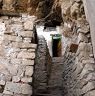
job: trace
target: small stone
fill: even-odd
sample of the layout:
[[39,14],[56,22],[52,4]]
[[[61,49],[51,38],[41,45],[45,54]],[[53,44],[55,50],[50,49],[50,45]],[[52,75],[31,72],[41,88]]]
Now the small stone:
[[20,65],[18,68],[17,76],[22,77],[23,77],[26,69],[26,66],[24,65]]
[[24,52],[20,52],[17,57],[17,58],[28,59],[34,59],[35,57],[35,53]]
[[[70,10],[72,19],[74,16],[77,16],[77,14],[79,10],[79,4],[75,2],[71,7]],[[74,15],[75,13],[76,15]]]
[[22,94],[27,94],[32,95],[32,86],[31,86],[27,84],[22,84],[21,87]]
[[16,41],[16,36],[8,35],[4,35],[4,39],[10,41]]
[[4,96],[1,92],[0,95],[0,96]]
[[90,80],[95,81],[95,73],[92,73],[88,74],[88,75],[86,79],[88,81],[92,81]]
[[4,23],[0,23],[0,35],[2,35],[6,29],[5,24]]
[[8,70],[12,76],[18,75],[17,74],[18,65],[10,65],[6,68],[8,68]]
[[87,43],[88,42],[88,38],[82,33],[79,33],[78,38],[78,43],[82,42],[86,42]]
[[5,85],[5,81],[4,80],[0,80],[0,85]]
[[30,30],[28,31],[33,30],[33,23],[34,22],[30,21],[27,20],[24,24],[24,30]]
[[19,37],[16,37],[16,42],[22,42],[23,41],[21,36],[17,36]]
[[22,82],[27,83],[31,82],[32,84],[32,77],[23,77],[21,80]]
[[12,42],[12,46],[15,47],[23,49],[27,48],[31,49],[30,48],[36,49],[37,45],[38,44],[29,43],[23,42],[25,43],[17,42]]
[[25,75],[28,76],[32,76],[33,74],[33,70],[34,72],[33,66],[26,66],[26,68]]
[[32,95],[32,87],[30,85],[26,84],[17,83],[7,82],[4,90],[4,94],[8,94],[6,93],[8,92],[16,94],[21,94]]
[[12,82],[16,82],[16,83],[20,81],[20,77],[18,76],[13,76],[12,81]]
[[31,38],[24,38],[24,41],[23,42],[27,43],[31,43],[32,39],[31,41]]
[[13,58],[15,59],[11,59],[11,63],[14,64],[19,64],[20,66],[21,62],[21,59],[19,59]]
[[90,31],[90,27],[88,23],[85,19],[81,18],[80,17],[77,21],[77,27],[79,27],[79,29],[77,31],[79,34],[80,32],[85,34],[89,32]]
[[23,28],[22,24],[12,24],[10,32],[11,31],[17,33],[17,34],[23,30]]
[[24,59],[22,61],[22,65],[34,65],[34,60],[30,60]]
[[9,96],[13,95],[13,92],[7,91],[5,89],[3,93],[8,95],[2,95],[5,96]]
[[85,64],[93,63],[94,64],[95,63],[94,58],[91,58],[87,60],[83,60],[82,63]]
[[33,37],[33,31],[22,31],[18,33],[20,35],[18,36],[27,37],[29,38]]
[[3,93],[6,94],[8,93],[6,92],[14,93],[12,92],[17,93],[22,93],[21,90],[21,84],[17,83],[10,82],[6,82],[6,85]]
[[83,87],[82,90],[83,93],[86,93],[95,88],[94,84],[95,86],[95,82],[88,82],[88,84]]
[[28,52],[35,52],[35,49],[28,49]]

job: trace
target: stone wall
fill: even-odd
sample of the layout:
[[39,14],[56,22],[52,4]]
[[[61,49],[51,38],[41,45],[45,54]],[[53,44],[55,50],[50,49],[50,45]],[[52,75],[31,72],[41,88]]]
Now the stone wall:
[[45,38],[43,36],[39,36],[38,39],[38,45],[36,53],[35,63],[34,76],[34,83],[33,81],[34,89],[34,94],[37,95],[41,94],[42,93],[46,93],[47,91],[47,87],[50,74],[52,61],[51,56],[50,56],[46,41],[45,42]]
[[35,54],[35,50],[37,46],[37,45],[32,42],[33,38],[33,23],[35,19],[35,17],[26,15],[27,14],[22,14],[22,16],[20,17],[8,17],[6,16],[0,17],[0,96],[31,96],[33,92],[32,91],[32,85],[34,65]]
[[[65,7],[65,10],[62,11],[63,13],[64,18],[63,18],[66,23],[64,23],[64,24],[68,23],[66,24],[67,28],[67,29],[63,31],[68,33],[66,33],[68,37],[69,39],[71,34],[71,37],[75,33],[78,38],[76,40],[76,44],[78,44],[78,48],[76,53],[75,56],[68,52],[65,55],[68,57],[66,61],[71,61],[69,62],[64,62],[64,67],[63,78],[64,96],[95,96],[95,64],[93,52],[93,48],[91,39],[91,35],[90,31],[89,24],[86,19],[85,16],[84,11],[83,4],[81,0],[63,0],[65,3],[64,2],[62,6],[63,10]],[[75,57],[75,62],[71,59]],[[71,26],[72,27],[68,27],[67,24]],[[70,28],[70,31],[66,30],[69,28]],[[64,35],[65,33],[63,33],[64,37],[66,35]],[[72,34],[71,33],[72,31]]]

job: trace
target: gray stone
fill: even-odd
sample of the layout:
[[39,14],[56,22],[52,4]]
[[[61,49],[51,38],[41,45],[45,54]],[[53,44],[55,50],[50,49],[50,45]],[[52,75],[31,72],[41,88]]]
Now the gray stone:
[[33,30],[33,21],[29,21],[27,20],[24,24],[24,29],[26,30],[30,30],[28,31]]
[[20,80],[25,83],[30,83],[28,82],[32,83],[32,77],[24,77]]
[[4,90],[5,95],[7,91],[17,93],[22,93],[21,88],[21,84],[17,83],[7,82]]
[[24,59],[22,61],[22,65],[34,65],[34,60],[30,60]]
[[4,80],[0,80],[0,85],[5,85],[5,81]]
[[33,74],[33,70],[34,72],[33,66],[26,66],[26,68],[25,75],[28,76],[32,76]]
[[26,84],[22,84],[21,86],[21,90],[22,94],[27,94],[32,95],[33,91],[32,93],[32,87],[30,85]]
[[14,2],[14,0],[3,0],[3,10],[7,10],[12,11],[14,10],[13,6]]
[[79,33],[78,38],[78,43],[82,42],[86,42],[87,44],[88,40],[88,39],[85,34],[81,33]]
[[21,59],[17,59],[15,58],[13,59],[12,57],[11,62],[13,64],[19,64],[20,66],[21,62]]
[[35,53],[33,52],[34,53],[24,52],[20,52],[17,57],[17,58],[28,59],[34,59],[35,57]]
[[33,36],[33,31],[22,31],[18,33],[20,36],[25,37],[32,38]]
[[12,81],[12,82],[16,82],[16,83],[20,81],[20,77],[18,76],[13,76]]
[[85,93],[95,88],[94,84],[95,86],[95,82],[88,82],[87,85],[86,85],[82,88],[82,92]]
[[85,64],[89,64],[90,63],[94,64],[95,63],[94,58],[89,58],[91,59],[83,60],[82,63]]
[[21,94],[32,95],[32,87],[30,85],[26,84],[17,83],[7,82],[3,93],[6,94],[7,94],[7,92]]
[[23,42],[27,43],[31,43],[32,39],[30,38],[24,38],[24,41]]
[[2,96],[12,96],[13,94],[13,92],[7,91],[5,89],[3,93],[6,94]]
[[13,42],[12,45],[14,47],[25,49],[26,48],[31,48],[35,49],[37,46],[37,44],[29,43],[23,42],[25,43],[19,42]]

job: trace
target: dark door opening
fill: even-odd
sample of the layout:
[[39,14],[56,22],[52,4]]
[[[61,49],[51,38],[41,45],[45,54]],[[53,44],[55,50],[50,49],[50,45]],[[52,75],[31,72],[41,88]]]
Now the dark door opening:
[[52,53],[53,57],[60,57],[61,55],[61,36],[58,34],[56,34],[52,36]]

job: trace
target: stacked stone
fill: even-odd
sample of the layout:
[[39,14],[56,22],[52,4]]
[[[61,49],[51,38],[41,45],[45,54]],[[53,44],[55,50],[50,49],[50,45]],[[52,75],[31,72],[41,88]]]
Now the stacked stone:
[[39,36],[38,39],[38,45],[36,53],[35,66],[35,72],[33,76],[34,76],[34,85],[33,83],[34,87],[34,94],[35,96],[41,94],[48,92],[47,89],[48,82],[51,70],[52,60],[50,55],[49,52],[45,38],[43,36]]
[[[64,23],[66,26],[68,30],[68,28],[72,29],[70,31],[66,30],[65,30],[70,37],[70,32],[71,32],[77,35],[79,37],[76,40],[78,45],[78,49],[76,55],[75,62],[73,62],[72,58],[68,56],[68,57],[67,61],[69,61],[70,60],[71,62],[64,62],[64,67],[63,80],[64,78],[63,86],[65,90],[64,91],[64,96],[95,96],[95,64],[93,52],[93,48],[92,44],[90,31],[90,27],[87,21],[86,22],[85,14],[83,6],[82,0],[64,0],[64,5],[62,5],[62,8],[65,9],[63,13],[64,15],[65,13],[65,22],[67,22],[67,25]],[[68,24],[69,26],[69,27],[67,26]],[[66,55],[68,55],[67,53]],[[72,2],[69,2],[70,1]]]
[[79,46],[77,51],[76,64],[77,67],[75,71],[77,78],[78,85],[77,86],[79,87],[79,91],[81,92],[78,92],[79,96],[81,95],[88,96],[94,96],[95,90],[95,64],[93,52],[93,49],[91,41],[90,30],[89,25],[86,20],[80,19],[78,19],[77,23],[77,27],[79,27],[78,31],[77,29],[78,33],[78,40]]
[[37,45],[33,43],[32,44],[33,34],[33,23],[35,19],[33,16],[29,16],[24,14],[20,17],[0,17],[0,96],[31,96],[33,92],[32,91],[32,87],[33,71],[35,55],[35,50]]

